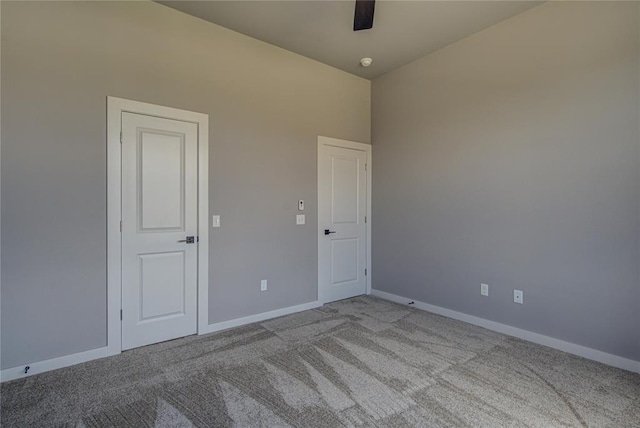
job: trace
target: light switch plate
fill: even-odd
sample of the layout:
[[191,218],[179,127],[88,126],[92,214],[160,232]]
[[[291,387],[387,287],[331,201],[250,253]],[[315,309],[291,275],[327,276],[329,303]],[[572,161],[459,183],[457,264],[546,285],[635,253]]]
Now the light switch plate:
[[296,215],[296,224],[299,225],[304,225],[305,223],[305,215],[303,214],[298,214],[300,215]]
[[212,218],[212,226],[213,228],[217,228],[220,227],[220,215],[213,215]]

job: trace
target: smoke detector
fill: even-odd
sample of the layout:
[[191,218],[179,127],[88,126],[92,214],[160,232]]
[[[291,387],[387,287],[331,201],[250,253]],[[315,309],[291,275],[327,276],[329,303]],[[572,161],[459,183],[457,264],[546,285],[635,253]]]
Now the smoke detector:
[[366,67],[370,66],[373,60],[371,58],[365,57],[367,58],[363,58],[360,60],[360,64],[362,67]]

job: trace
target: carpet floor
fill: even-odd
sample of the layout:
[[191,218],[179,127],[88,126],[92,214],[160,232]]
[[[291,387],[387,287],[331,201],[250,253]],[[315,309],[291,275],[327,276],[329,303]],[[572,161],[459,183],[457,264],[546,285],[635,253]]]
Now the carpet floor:
[[621,427],[640,427],[640,375],[635,374],[497,333],[482,328],[371,297],[357,297],[315,309],[206,336],[193,336],[127,351],[122,354],[2,384],[0,388],[1,421],[2,427],[47,426],[91,427],[225,427],[331,427],[352,426],[375,427],[494,427],[509,426],[562,427],[566,426]]

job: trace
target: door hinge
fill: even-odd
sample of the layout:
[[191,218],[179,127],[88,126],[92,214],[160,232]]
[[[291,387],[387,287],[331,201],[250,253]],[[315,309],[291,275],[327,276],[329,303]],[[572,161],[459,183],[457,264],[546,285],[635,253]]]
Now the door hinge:
[[368,165],[369,164],[365,163],[365,171],[367,171]]
[[122,221],[120,221],[120,227],[119,225],[120,231],[121,232],[122,232],[122,228],[123,224],[122,226]]
[[120,319],[122,322],[123,318],[123,312],[121,308],[120,313]]
[[367,276],[367,268],[365,268],[365,276]]
[[367,223],[367,216],[364,217],[364,222]]
[[124,133],[120,132],[120,142],[122,145],[123,141],[123,134]]

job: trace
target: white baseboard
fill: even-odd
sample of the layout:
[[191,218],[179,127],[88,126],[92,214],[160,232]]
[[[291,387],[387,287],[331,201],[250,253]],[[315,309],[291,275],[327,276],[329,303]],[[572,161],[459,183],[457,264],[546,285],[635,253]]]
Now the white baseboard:
[[[121,349],[113,349],[116,347],[104,347],[73,354],[42,361],[30,363],[15,367],[6,369],[0,371],[0,382],[13,380],[89,361],[119,354]],[[307,303],[231,320],[207,325],[200,329],[197,334],[204,334],[211,333],[256,322],[262,321],[286,315],[319,307],[323,305],[318,301]],[[29,366],[29,371],[25,373],[25,366]]]
[[[31,363],[11,368],[5,369],[0,372],[0,381],[3,382],[17,379],[81,363],[105,357],[116,355],[120,353],[120,349],[114,349],[107,347],[94,349],[38,362]],[[25,366],[29,366],[29,371],[25,374]]]
[[413,301],[412,307],[479,326],[494,331],[542,345],[612,366],[633,372],[640,373],[640,361],[636,361],[580,345],[547,336],[474,316],[437,306],[374,289],[371,294],[380,298],[405,305]]
[[207,325],[200,329],[198,333],[199,335],[211,333],[249,324],[283,316],[319,307],[323,305],[318,301],[317,301],[307,303],[284,308],[244,317],[222,322]]

